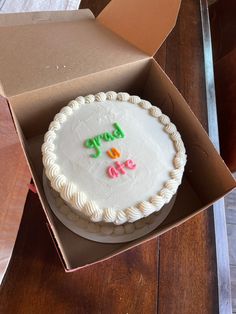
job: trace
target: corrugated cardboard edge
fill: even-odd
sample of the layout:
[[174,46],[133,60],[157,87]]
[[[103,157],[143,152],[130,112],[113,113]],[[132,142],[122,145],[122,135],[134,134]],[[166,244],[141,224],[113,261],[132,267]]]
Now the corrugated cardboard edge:
[[181,0],[145,0],[147,1],[139,0],[128,0],[124,1],[116,0],[112,0],[102,11],[97,18],[98,21],[111,30],[150,56],[153,56],[167,37],[175,25],[180,7]]

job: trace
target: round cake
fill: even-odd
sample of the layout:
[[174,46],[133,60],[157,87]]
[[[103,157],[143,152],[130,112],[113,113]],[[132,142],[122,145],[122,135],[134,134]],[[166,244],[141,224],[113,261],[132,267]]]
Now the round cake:
[[157,107],[153,106],[150,102],[124,92],[117,93],[112,91],[107,93],[102,92],[84,97],[80,96],[71,101],[56,114],[45,135],[42,150],[45,173],[53,190],[59,193],[61,197],[74,213],[92,222],[100,222],[118,225],[134,222],[161,210],[165,204],[169,203],[175,194],[181,182],[186,162],[186,152],[181,136],[176,127],[164,113]]

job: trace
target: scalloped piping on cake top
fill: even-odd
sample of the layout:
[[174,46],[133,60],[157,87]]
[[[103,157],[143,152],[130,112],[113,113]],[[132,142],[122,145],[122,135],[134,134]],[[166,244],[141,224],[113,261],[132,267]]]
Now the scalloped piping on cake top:
[[[186,151],[180,134],[177,130],[175,125],[170,121],[169,117],[162,113],[158,107],[152,106],[150,102],[143,100],[138,96],[131,96],[127,93],[123,92],[118,93],[111,91],[106,93],[102,92],[95,95],[89,95],[85,97],[79,96],[74,100],[70,101],[68,105],[64,107],[55,115],[54,120],[50,123],[49,128],[44,137],[44,142],[42,146],[43,161],[46,175],[50,182],[53,189],[59,193],[62,198],[75,209],[80,212],[93,222],[98,222],[102,221],[112,223],[119,225],[129,222],[131,223],[148,216],[155,212],[160,210],[164,205],[168,203],[176,192],[181,182],[186,162]],[[69,181],[61,171],[60,167],[57,163],[57,157],[55,153],[55,146],[54,142],[57,136],[57,132],[75,111],[79,110],[81,106],[91,103],[95,101],[99,102],[106,100],[127,101],[148,111],[151,116],[159,121],[164,127],[164,131],[168,134],[174,145],[176,153],[173,159],[173,169],[169,172],[170,178],[164,184],[161,190],[147,200],[142,201],[136,206],[132,206],[127,208],[121,209],[117,211],[111,208],[99,208],[94,200],[89,200],[84,192],[79,190],[74,183]]]

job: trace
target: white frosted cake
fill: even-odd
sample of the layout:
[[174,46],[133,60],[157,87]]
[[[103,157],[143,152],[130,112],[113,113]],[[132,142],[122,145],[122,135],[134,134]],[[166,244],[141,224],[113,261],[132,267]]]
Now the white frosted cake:
[[52,189],[60,194],[60,198],[70,207],[73,213],[91,222],[121,225],[134,222],[161,210],[165,204],[169,203],[181,183],[186,161],[185,149],[181,136],[176,127],[160,109],[137,96],[131,96],[127,93],[102,92],[95,95],[89,95],[85,97],[80,96],[71,101],[56,114],[45,135],[42,147],[44,170]]

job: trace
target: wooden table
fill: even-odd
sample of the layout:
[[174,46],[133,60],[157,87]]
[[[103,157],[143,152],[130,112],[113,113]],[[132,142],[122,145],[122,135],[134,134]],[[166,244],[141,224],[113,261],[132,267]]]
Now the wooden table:
[[[0,304],[0,312],[4,314],[13,313],[99,313],[136,314],[141,313],[150,314],[155,313],[168,314],[175,313],[179,314],[208,313],[230,313],[227,265],[222,261],[221,257],[225,252],[218,235],[219,226],[217,216],[222,214],[222,208],[218,214],[215,208],[207,210],[182,225],[155,239],[109,260],[79,271],[66,274],[63,269],[45,224],[45,217],[36,194],[29,192],[17,240],[8,273],[1,289]],[[209,69],[205,77],[203,39],[202,32],[200,2],[195,0],[183,0],[177,25],[157,54],[156,58],[186,99],[192,109],[207,130],[208,125],[207,110],[207,103],[214,101],[206,91],[205,85],[209,80],[211,74]],[[86,0],[82,2],[82,7],[89,7],[96,15],[108,1]],[[206,13],[206,1],[202,0],[203,17]],[[225,241],[225,234],[221,233],[221,240]],[[204,34],[206,41],[208,34],[206,30]],[[225,230],[222,224],[221,230]],[[204,24],[207,31],[208,26]]]

